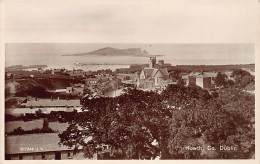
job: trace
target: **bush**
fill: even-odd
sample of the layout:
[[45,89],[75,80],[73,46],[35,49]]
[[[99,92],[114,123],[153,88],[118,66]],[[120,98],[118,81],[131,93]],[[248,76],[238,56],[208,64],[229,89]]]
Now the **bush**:
[[6,109],[11,108],[16,105],[17,105],[17,100],[15,99],[8,99],[10,100],[5,101],[5,107]]
[[7,133],[7,135],[17,135],[32,134],[47,133],[54,133],[55,131],[50,128],[43,128],[39,129],[41,128],[37,128],[30,130],[26,130],[26,131],[20,127],[19,127],[15,129],[11,132]]

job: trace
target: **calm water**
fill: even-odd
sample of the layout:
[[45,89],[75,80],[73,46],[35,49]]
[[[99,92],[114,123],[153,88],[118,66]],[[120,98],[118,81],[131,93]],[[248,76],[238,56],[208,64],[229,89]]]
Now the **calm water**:
[[52,68],[62,68],[60,67],[72,68],[73,63],[78,62],[86,64],[106,64],[104,65],[93,65],[88,67],[88,69],[99,69],[102,67],[108,67],[114,69],[118,67],[129,67],[129,64],[141,64],[148,63],[149,57],[139,57],[121,56],[111,57],[89,56],[61,56],[63,55],[67,55],[90,52],[105,47],[110,47],[123,49],[128,48],[140,48],[147,51],[152,55],[165,55],[157,58],[173,65],[197,65],[240,64],[245,64],[254,63],[254,44],[113,44],[94,44],[82,43],[78,44],[72,43],[64,43],[60,44],[58,43],[38,44],[10,43],[6,45],[6,66],[17,65],[27,65],[42,64]]

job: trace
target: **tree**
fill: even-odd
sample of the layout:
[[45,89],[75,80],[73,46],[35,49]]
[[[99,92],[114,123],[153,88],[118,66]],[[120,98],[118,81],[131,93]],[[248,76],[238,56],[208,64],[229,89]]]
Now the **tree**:
[[231,73],[231,77],[235,77],[238,76],[242,77],[248,75],[250,75],[250,73],[244,70],[240,69],[236,69],[232,71],[234,72]]
[[232,88],[235,84],[233,80],[228,80],[227,83],[228,86],[232,89]]
[[[240,88],[243,88],[244,87],[251,82],[251,79],[253,82],[253,78],[254,79],[250,73],[244,70],[240,69],[238,70],[233,70],[233,73],[232,71],[231,78],[232,76],[235,80],[235,85]],[[242,83],[243,80],[243,85]]]
[[224,73],[218,72],[217,77],[216,75],[215,82],[216,86],[221,87],[225,87],[227,83],[227,77]]
[[7,98],[11,96],[10,88],[5,88],[5,97]]
[[[185,87],[178,85],[170,85],[160,94],[153,92],[146,92],[132,88],[126,89],[124,94],[114,98],[103,97],[90,99],[84,98],[82,101],[84,107],[82,113],[75,113],[74,119],[68,120],[69,126],[64,132],[59,135],[61,143],[67,146],[72,147],[77,151],[81,145],[86,157],[91,158],[96,153],[100,159],[154,159],[157,155],[162,159],[190,159],[194,158],[198,159],[211,158],[241,158],[245,159],[250,158],[254,150],[254,132],[253,123],[251,119],[254,115],[254,103],[253,98],[248,95],[243,95],[243,92],[235,90],[228,90],[224,89],[219,93],[221,98],[212,96],[208,91],[196,86]],[[218,147],[225,144],[238,146],[239,151],[235,152],[226,152],[216,151],[212,153],[205,151],[191,152],[184,149],[186,145],[194,146],[199,145],[203,147],[211,146]],[[105,146],[108,146],[109,151],[102,151]]]
[[246,75],[242,77],[241,84],[242,89],[243,88],[247,86],[247,85],[251,83],[252,76],[250,75]]
[[83,93],[83,95],[87,95],[85,94],[91,95],[91,90],[88,88],[84,88]]
[[[169,104],[173,107],[172,113],[173,117],[170,126],[170,135],[167,143],[170,155],[170,158],[179,159],[194,159],[213,158],[217,159],[221,158],[236,159],[244,159],[251,158],[252,154],[254,154],[254,128],[252,120],[252,116],[254,119],[254,96],[246,95],[242,92],[234,90],[232,92],[225,90],[220,94],[228,94],[226,95],[221,95],[222,99],[218,98],[202,98],[205,96],[200,96],[203,91],[198,88],[183,88],[172,85],[165,92],[165,98]],[[231,151],[227,152],[219,151],[219,147],[223,145],[236,146],[239,151]],[[199,146],[203,147],[203,151],[188,151],[184,148],[187,146]],[[218,148],[214,153],[206,150],[208,145]],[[176,95],[167,97],[169,95],[173,95],[174,92]],[[183,98],[187,96],[187,100]]]
[[[157,93],[149,92],[145,92],[135,89],[130,89],[124,94],[115,98],[94,98],[90,100],[83,100],[84,106],[85,106],[84,111],[76,116],[77,120],[71,121],[68,129],[64,132],[60,134],[61,142],[62,143],[68,146],[73,146],[77,149],[80,144],[84,146],[86,157],[92,157],[96,152],[99,156],[99,158],[104,158],[102,153],[98,150],[103,145],[108,145],[110,150],[109,159],[142,159],[146,158],[149,159],[154,158],[159,155],[159,147],[151,143],[155,140],[162,140],[159,135],[163,133],[164,126],[163,120],[161,115],[167,115],[168,111],[160,109],[161,100]],[[86,140],[91,137],[91,141],[86,142]]]
[[180,77],[180,71],[178,70],[173,70],[175,71],[171,71],[169,74],[170,77],[175,79],[179,79]]
[[29,87],[28,89],[21,90],[15,93],[15,96],[21,97],[25,97],[29,95],[30,96],[40,98],[44,98],[49,97],[53,94],[47,91],[46,90],[44,87],[38,86],[31,86],[33,87]]
[[5,101],[5,108],[8,109],[13,107],[17,105],[18,103],[16,99],[14,98],[10,98],[12,99],[7,99],[9,100]]
[[180,76],[177,81],[177,85],[184,86],[184,82],[182,78]]
[[237,133],[228,137],[227,141],[227,145],[237,145],[238,149],[237,151],[229,153],[227,157],[225,158],[236,158],[243,159],[252,158],[255,152],[255,99],[254,95],[249,94],[242,91],[238,89],[232,89],[234,90],[225,91],[220,93],[222,98],[222,100],[221,98],[223,108],[227,111],[231,113],[232,119],[233,120],[236,127]]

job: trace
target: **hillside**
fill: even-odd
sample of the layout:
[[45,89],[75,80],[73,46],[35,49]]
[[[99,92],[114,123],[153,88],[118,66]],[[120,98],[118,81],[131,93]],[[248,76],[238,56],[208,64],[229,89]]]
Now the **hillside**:
[[176,68],[177,69],[185,71],[217,71],[215,72],[221,71],[219,72],[227,71],[231,71],[235,69],[246,69],[248,72],[250,69],[250,73],[251,71],[254,72],[255,70],[255,64],[238,64],[234,65],[177,65]]
[[98,56],[148,56],[148,52],[140,48],[136,48],[120,49],[110,47],[106,47],[106,48],[99,49],[91,52],[78,54],[68,55],[61,55],[64,56],[91,56],[89,55]]
[[24,90],[28,89],[32,87],[42,87],[46,89],[47,90],[63,89],[72,85],[70,84],[75,84],[79,82],[80,81],[69,79],[65,79],[67,80],[61,79],[37,79],[30,78],[26,79],[23,79],[15,80],[20,84],[20,88],[18,89],[24,89]]

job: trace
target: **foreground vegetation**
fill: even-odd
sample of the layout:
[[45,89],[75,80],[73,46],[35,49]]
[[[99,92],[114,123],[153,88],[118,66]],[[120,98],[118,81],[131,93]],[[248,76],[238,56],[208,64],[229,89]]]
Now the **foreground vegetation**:
[[[158,156],[162,159],[240,159],[253,158],[255,151],[254,106],[255,104],[254,96],[235,88],[231,89],[223,89],[211,94],[207,91],[195,86],[186,87],[179,85],[170,85],[160,94],[153,92],[145,92],[133,88],[125,91],[125,94],[114,98],[95,98],[90,100],[86,97],[82,101],[84,108],[82,113],[74,113],[68,121],[70,125],[67,130],[59,135],[62,144],[75,148],[75,153],[81,145],[86,157],[92,157],[97,153],[101,159],[153,159]],[[219,146],[233,146],[237,148],[235,151],[223,151],[219,150]],[[190,151],[185,149],[186,146],[201,146],[204,150]],[[109,153],[102,153],[99,148],[103,145],[108,145],[109,149]],[[215,147],[215,151],[207,150],[208,146]]]

